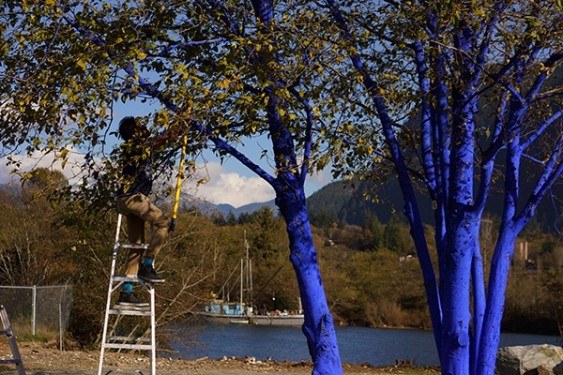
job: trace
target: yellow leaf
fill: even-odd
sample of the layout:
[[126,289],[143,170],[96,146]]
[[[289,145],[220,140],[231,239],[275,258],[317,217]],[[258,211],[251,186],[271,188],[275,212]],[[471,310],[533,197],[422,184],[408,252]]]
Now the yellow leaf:
[[217,88],[225,89],[229,87],[231,80],[227,78],[225,78],[225,79],[219,82],[217,86],[219,87]]
[[84,60],[80,59],[77,61],[77,65],[84,71],[86,70],[86,64]]

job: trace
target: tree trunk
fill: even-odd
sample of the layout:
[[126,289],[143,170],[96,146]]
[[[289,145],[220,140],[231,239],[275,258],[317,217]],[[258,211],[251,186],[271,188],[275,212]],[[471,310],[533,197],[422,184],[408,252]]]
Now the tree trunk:
[[466,214],[463,218],[448,229],[446,255],[444,259],[446,272],[441,277],[441,283],[440,287],[443,313],[441,355],[442,374],[455,375],[469,374],[470,362],[470,334],[469,329],[471,318],[470,310],[471,268],[475,246],[478,240],[476,235],[478,224]]
[[505,293],[510,264],[514,249],[517,234],[513,229],[508,229],[506,224],[501,230],[492,261],[488,288],[487,305],[483,322],[482,334],[478,357],[476,374],[483,375],[490,375],[494,374],[496,355],[500,338],[501,321],[504,309]]
[[342,374],[342,368],[333,321],[327,303],[323,287],[307,211],[304,192],[302,187],[289,186],[285,185],[282,191],[277,191],[276,203],[280,210],[286,222],[291,254],[290,258],[296,274],[304,310],[305,320],[302,329],[307,339],[309,351],[314,363],[313,374],[318,375],[335,375]]

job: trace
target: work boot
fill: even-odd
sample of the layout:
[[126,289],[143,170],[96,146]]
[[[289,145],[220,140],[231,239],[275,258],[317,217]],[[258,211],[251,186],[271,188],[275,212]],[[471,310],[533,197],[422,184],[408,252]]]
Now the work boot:
[[152,283],[165,282],[165,279],[162,278],[158,276],[153,266],[151,265],[149,266],[141,264],[138,273],[138,278],[146,282]]
[[149,304],[145,302],[141,302],[132,292],[125,291],[121,291],[119,297],[117,305],[124,307],[147,307],[150,305]]

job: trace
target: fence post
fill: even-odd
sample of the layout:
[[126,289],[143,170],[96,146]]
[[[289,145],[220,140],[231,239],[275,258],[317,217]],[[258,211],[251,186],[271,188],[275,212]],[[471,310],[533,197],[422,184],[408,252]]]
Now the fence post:
[[36,305],[37,289],[35,284],[32,289],[32,335],[35,336],[36,332]]
[[58,306],[59,310],[59,343],[60,341],[59,350],[62,351],[63,351],[63,339],[62,320],[62,304],[60,301]]

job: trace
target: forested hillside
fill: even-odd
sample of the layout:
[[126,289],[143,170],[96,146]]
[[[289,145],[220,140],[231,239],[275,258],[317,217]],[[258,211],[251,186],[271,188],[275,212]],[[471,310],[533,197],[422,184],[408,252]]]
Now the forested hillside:
[[[396,212],[402,215],[402,204],[403,200],[398,182],[394,178],[384,179],[380,182],[370,181],[336,181],[324,187],[309,197],[307,203],[313,225],[321,227],[329,227],[335,223],[339,225],[355,225],[366,226],[375,218],[382,223],[387,223]],[[563,228],[563,185],[554,185],[550,199],[544,199],[539,207],[537,216],[532,226],[541,228],[543,232],[554,232]],[[503,199],[495,189],[491,192],[494,199],[490,200],[486,210],[488,217],[501,217]],[[418,197],[421,207],[421,213],[424,223],[428,224],[434,222],[430,199],[418,192]],[[522,190],[526,191],[530,189],[531,184],[523,184]],[[527,180],[533,178],[532,170],[526,176]],[[503,182],[498,180],[497,184]]]
[[[22,186],[3,187],[0,191],[0,207],[3,213],[0,225],[0,283],[6,285],[47,285],[69,283],[74,287],[74,298],[70,335],[84,345],[96,342],[103,317],[116,215],[112,207],[94,212],[85,212],[80,202],[52,200],[49,195],[55,187],[66,184],[61,174],[42,170]],[[223,288],[229,290],[232,298],[237,299],[238,283],[236,277],[225,283],[245,253],[244,236],[248,239],[254,274],[255,306],[267,309],[298,309],[298,293],[293,269],[289,263],[288,241],[283,222],[271,208],[265,208],[227,220],[207,217],[197,211],[182,212],[175,231],[157,260],[158,271],[167,279],[166,288],[158,288],[158,319],[161,324],[185,317],[187,312],[199,310],[208,299]],[[404,327],[430,328],[420,270],[406,226],[400,213],[393,213],[385,224],[374,218],[365,226],[337,224],[313,228],[324,283],[331,310],[337,323],[377,327],[399,326]],[[528,257],[517,251],[509,284],[505,314],[505,328],[511,330],[558,334],[558,324],[563,318],[560,302],[563,298],[563,249],[559,238],[531,228],[520,242],[528,241]],[[490,240],[495,232],[495,221],[491,220],[484,228],[482,245],[486,260],[491,257]]]

